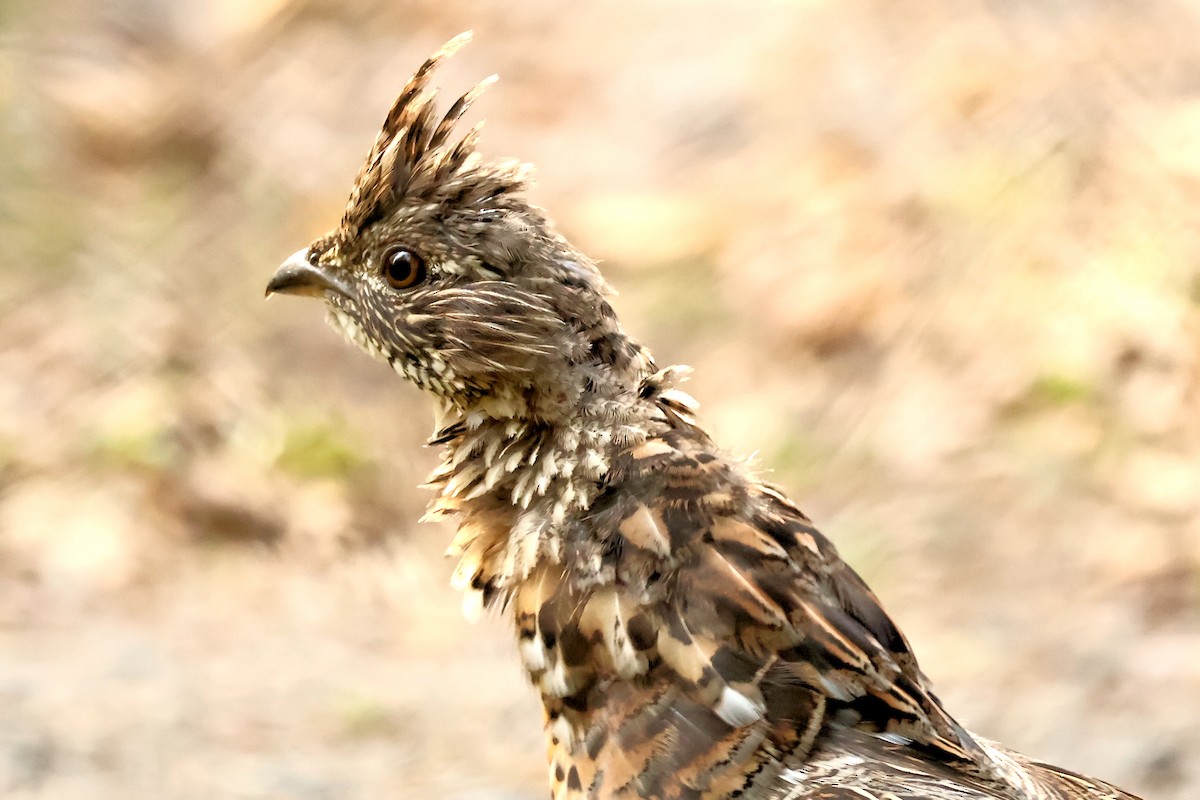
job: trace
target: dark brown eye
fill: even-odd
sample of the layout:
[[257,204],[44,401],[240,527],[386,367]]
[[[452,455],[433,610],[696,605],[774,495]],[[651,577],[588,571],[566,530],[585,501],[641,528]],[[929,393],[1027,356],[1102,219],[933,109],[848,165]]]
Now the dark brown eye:
[[385,251],[382,261],[382,272],[391,287],[397,289],[405,289],[410,288],[424,281],[426,277],[426,269],[424,259],[414,251],[402,246],[394,246]]

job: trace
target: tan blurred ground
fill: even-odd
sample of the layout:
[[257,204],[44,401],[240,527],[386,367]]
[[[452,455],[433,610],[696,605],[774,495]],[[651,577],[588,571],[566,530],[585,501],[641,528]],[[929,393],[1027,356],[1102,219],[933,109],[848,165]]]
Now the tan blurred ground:
[[609,272],[629,325],[665,362],[693,363],[706,418],[727,448],[757,455],[841,547],[903,623],[948,706],[977,732],[1162,800],[1200,797],[1200,14],[1193,3],[1052,1],[607,3],[565,13],[566,4],[307,1],[29,0],[0,5],[0,656],[0,796],[16,798],[440,798],[518,800],[544,796],[540,717],[499,620],[467,627],[447,583],[446,530],[414,526],[426,496],[415,488],[435,457],[419,447],[430,423],[424,399],[326,330],[314,304],[260,299],[275,263],[336,220],[351,178],[393,96],[424,55],[468,26],[477,37],[441,74],[449,93],[495,71],[504,79],[484,100],[486,154],[519,156],[539,164],[537,198]]

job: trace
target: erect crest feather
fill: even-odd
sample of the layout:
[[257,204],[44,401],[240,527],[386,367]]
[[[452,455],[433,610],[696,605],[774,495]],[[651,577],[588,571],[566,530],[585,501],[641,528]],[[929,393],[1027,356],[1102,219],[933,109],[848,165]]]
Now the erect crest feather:
[[486,78],[456,100],[440,120],[436,116],[437,89],[428,85],[437,66],[471,40],[472,33],[467,31],[451,39],[421,65],[394,102],[367,158],[357,177],[343,217],[343,226],[357,230],[383,215],[389,205],[402,198],[424,203],[432,203],[471,195],[473,190],[485,192],[509,191],[521,187],[525,170],[522,164],[507,161],[483,165],[474,150],[483,122],[478,123],[456,142],[450,139],[455,127],[477,98],[498,79],[496,74]]

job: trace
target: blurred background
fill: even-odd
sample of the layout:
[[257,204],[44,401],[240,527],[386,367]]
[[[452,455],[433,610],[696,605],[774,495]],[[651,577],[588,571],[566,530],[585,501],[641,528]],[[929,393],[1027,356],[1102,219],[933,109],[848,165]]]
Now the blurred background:
[[276,263],[336,222],[352,179],[392,99],[421,60],[452,35],[473,27],[477,39],[439,74],[448,95],[495,71],[503,77],[472,113],[490,119],[481,150],[537,163],[536,198],[607,272],[628,327],[666,363],[692,363],[704,418],[725,448],[749,454],[819,522],[901,622],[949,709],[978,733],[1160,800],[1200,796],[1200,7],[1166,0],[947,0],[573,4],[300,0],[10,0],[0,5],[0,795],[12,798],[426,798],[528,800],[546,792],[540,714],[501,619],[468,627],[448,586],[447,527],[414,525],[428,496],[417,487],[437,456],[421,446],[432,419],[425,398],[327,329],[317,303],[261,298]]

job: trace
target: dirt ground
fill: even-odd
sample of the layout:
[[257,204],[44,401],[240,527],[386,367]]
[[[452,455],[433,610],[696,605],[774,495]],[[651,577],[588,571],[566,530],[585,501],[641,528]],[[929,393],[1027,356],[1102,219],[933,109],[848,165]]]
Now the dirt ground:
[[1161,800],[1200,797],[1200,56],[1200,8],[1195,3],[1013,0],[600,4],[183,0],[17,1],[0,5],[0,691],[0,795],[9,798],[375,798],[528,800],[546,792],[539,712],[501,619],[467,625],[447,584],[449,530],[414,524],[423,507],[430,408],[417,392],[340,341],[313,304],[261,297],[275,264],[336,221],[351,180],[392,98],[418,63],[449,36],[472,27],[477,39],[440,74],[448,95],[495,71],[502,76],[472,115],[489,119],[481,150],[538,164],[536,196],[574,241],[603,263],[628,326],[665,363],[691,363],[704,418],[724,447],[755,458],[822,526],[900,620],[946,705],[974,731]]

